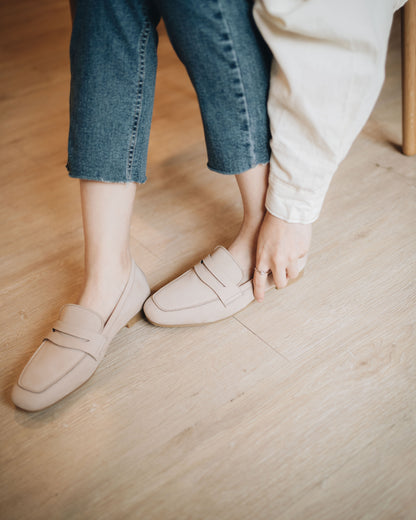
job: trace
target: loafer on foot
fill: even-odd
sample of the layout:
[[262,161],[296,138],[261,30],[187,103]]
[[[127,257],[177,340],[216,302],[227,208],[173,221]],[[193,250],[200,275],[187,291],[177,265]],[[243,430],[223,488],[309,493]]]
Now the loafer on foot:
[[[151,323],[161,326],[186,326],[216,322],[231,316],[244,308],[254,300],[253,286],[252,279],[245,281],[242,270],[229,251],[222,246],[218,246],[213,252],[196,265],[149,297],[145,303],[143,309],[146,316]],[[270,288],[274,285],[270,276],[267,283]]]
[[59,318],[25,367],[12,391],[12,400],[16,406],[28,411],[38,411],[55,403],[76,389],[91,377],[102,360],[113,337],[124,326],[141,310],[143,303],[150,293],[149,287],[144,274],[133,261],[129,278],[119,300],[112,313],[104,324],[100,315],[91,310],[76,304],[67,304],[62,307]]

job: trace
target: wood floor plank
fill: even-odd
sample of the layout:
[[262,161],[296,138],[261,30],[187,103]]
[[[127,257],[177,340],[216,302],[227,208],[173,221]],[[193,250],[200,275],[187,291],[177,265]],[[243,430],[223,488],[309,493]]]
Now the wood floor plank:
[[[39,497],[51,502],[42,511],[39,518],[47,511],[52,513],[56,499],[63,500],[62,519],[67,512],[68,489],[72,494],[82,487],[88,495],[95,492],[102,498],[110,491],[104,482],[96,492],[97,480],[112,473],[119,474],[123,467],[127,478],[130,471],[140,471],[141,459],[154,450],[167,443],[203,418],[212,416],[221,404],[235,399],[267,374],[274,373],[288,362],[235,322],[196,329],[159,330],[142,321],[131,331],[120,333],[113,345],[111,351],[91,382],[51,410],[32,415],[16,410],[14,422],[9,414],[0,451],[3,460],[13,460],[16,455],[14,447],[19,446],[18,458],[23,466],[10,465],[7,477],[9,482],[20,482],[17,486],[7,486],[8,494],[2,498],[11,514],[20,493],[26,496],[22,510],[17,509],[10,518],[22,518],[29,505],[34,505]],[[30,469],[37,461],[49,469],[40,479],[33,479]],[[73,470],[85,465],[88,471],[81,471],[75,483]],[[72,440],[64,450],[62,444],[69,436]],[[90,480],[90,471],[94,471],[94,479]],[[117,478],[117,487],[124,478]],[[37,431],[36,440],[33,436],[33,430]],[[6,432],[13,435],[13,441]]]
[[[371,486],[374,459],[364,455],[365,450],[374,440],[381,451],[384,447],[384,438],[392,424],[414,420],[415,406],[407,400],[401,404],[402,392],[413,392],[416,368],[410,348],[403,354],[398,352],[394,345],[389,345],[384,354],[375,359],[373,345],[364,345],[356,358],[351,357],[348,352],[341,358],[314,357],[309,363],[285,373],[281,372],[266,383],[267,391],[261,387],[261,383],[234,403],[227,403],[216,415],[216,428],[210,437],[208,424],[197,426],[187,437],[188,456],[176,467],[165,467],[158,475],[158,481],[169,478],[140,503],[145,516],[168,518],[182,517],[203,518],[281,518],[304,496],[330,475],[360,454],[360,465],[363,503]],[[335,517],[348,518],[348,509],[335,507]],[[159,460],[162,466],[168,455],[165,450],[157,457],[152,453],[151,461]],[[414,467],[409,463],[406,487],[414,480]],[[307,516],[309,502],[305,501],[297,519]],[[413,445],[415,432],[407,427],[408,442]],[[381,500],[378,513],[392,514]],[[412,332],[408,330],[403,332],[403,340],[408,341]],[[402,460],[403,452],[396,452],[398,466]],[[348,508],[348,496],[344,495],[345,507]],[[344,494],[342,482],[337,492]],[[129,517],[135,517],[132,509]]]
[[[386,520],[404,518],[414,519],[416,509],[416,501],[414,491],[416,487],[416,476],[414,470],[416,463],[416,439],[414,434],[416,427],[414,419],[405,413],[402,418],[390,428],[388,432],[368,445],[337,472],[325,478],[320,482],[281,517],[283,519],[300,520],[304,518],[324,520],[339,517],[339,511],[343,511],[342,516],[345,520],[354,520],[358,518],[365,518],[369,520]],[[384,471],[385,466],[389,468],[388,475]]]

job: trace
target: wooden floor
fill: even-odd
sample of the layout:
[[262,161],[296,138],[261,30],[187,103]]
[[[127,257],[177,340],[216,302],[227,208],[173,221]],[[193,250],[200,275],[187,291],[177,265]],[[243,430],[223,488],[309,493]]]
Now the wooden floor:
[[[64,401],[43,412],[29,414],[14,408],[10,401],[10,387],[64,304],[76,300],[82,282],[83,250],[78,181],[69,178],[65,169],[69,87],[68,48],[70,25],[67,3],[60,0],[18,0],[1,4],[1,174],[0,183],[1,269],[0,518],[6,520],[117,519],[163,520],[416,520],[416,159],[401,155],[400,76],[400,28],[396,22],[391,40],[385,86],[373,114],[334,178],[321,218],[314,227],[313,243],[305,278],[283,291],[269,291],[263,304],[254,304],[233,318],[210,326],[179,329],[159,329],[142,319],[130,330],[122,329],[93,378]],[[208,171],[199,112],[189,80],[162,33],[156,102],[149,157],[149,181],[137,193],[132,228],[133,252],[154,288],[186,269],[220,242],[227,246],[238,229],[242,209],[234,180]]]

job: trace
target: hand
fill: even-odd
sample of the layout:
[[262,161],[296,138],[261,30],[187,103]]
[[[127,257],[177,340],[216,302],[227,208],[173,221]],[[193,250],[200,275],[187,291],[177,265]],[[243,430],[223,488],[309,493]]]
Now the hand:
[[[306,264],[307,256],[311,242],[312,230],[312,224],[307,224],[289,223],[274,216],[267,211],[259,233],[257,245],[256,264],[257,269],[266,272],[271,270],[274,282],[278,289],[284,288],[287,285],[288,279],[295,279]],[[267,276],[255,270],[253,282],[254,288],[254,296],[258,302],[263,301],[266,286]]]

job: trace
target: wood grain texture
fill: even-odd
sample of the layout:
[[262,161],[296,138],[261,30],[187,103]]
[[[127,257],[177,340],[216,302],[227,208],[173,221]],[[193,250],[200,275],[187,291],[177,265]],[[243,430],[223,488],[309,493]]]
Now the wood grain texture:
[[[416,158],[400,155],[400,27],[397,18],[391,36],[385,85],[372,115],[334,179],[319,221],[315,225],[310,259],[304,277],[284,291],[269,291],[262,305],[256,303],[229,320],[208,326],[179,329],[155,328],[142,318],[131,328],[120,331],[93,378],[62,402],[43,412],[28,414],[10,404],[10,387],[58,313],[61,305],[76,299],[82,283],[83,250],[78,181],[69,178],[65,169],[69,82],[68,53],[70,14],[67,2],[53,0],[20,0],[1,4],[1,127],[0,222],[1,230],[0,313],[1,339],[0,518],[10,520],[121,520],[416,520],[416,457]],[[208,172],[198,105],[190,82],[161,29],[155,109],[150,142],[148,182],[138,188],[132,224],[132,248],[153,289],[177,275],[220,243],[227,245],[238,230],[242,209],[234,179]]]
[[402,80],[402,87],[403,135],[403,153],[407,155],[416,155],[416,0],[408,0],[402,9],[402,67],[403,71]]

